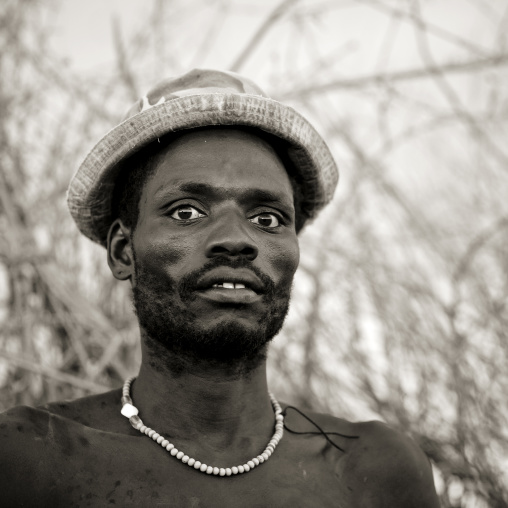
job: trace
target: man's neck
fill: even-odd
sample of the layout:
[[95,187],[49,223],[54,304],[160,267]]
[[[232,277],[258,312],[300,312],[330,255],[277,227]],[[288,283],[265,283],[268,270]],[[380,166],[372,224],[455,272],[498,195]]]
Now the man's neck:
[[228,448],[233,456],[249,443],[247,447],[256,450],[262,449],[273,431],[274,417],[267,390],[266,363],[262,361],[246,375],[239,376],[231,366],[224,368],[212,363],[207,366],[206,362],[200,361],[194,369],[188,368],[175,374],[169,365],[164,365],[160,360],[162,353],[157,356],[157,352],[152,345],[148,348],[144,339],[142,345],[142,365],[131,392],[134,404],[139,410],[144,423],[163,435],[187,446],[191,443],[196,450],[206,449],[219,451],[227,456]]

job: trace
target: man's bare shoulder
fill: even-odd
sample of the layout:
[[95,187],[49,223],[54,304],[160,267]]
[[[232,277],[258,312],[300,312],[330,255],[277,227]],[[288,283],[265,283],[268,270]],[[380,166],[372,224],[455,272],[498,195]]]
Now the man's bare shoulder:
[[84,397],[70,401],[49,403],[39,408],[47,411],[53,415],[75,422],[94,429],[112,432],[119,432],[117,423],[124,423],[122,418],[119,417],[121,406],[121,389],[116,389],[101,394]]
[[31,505],[30,497],[36,492],[50,492],[55,481],[56,469],[64,464],[74,464],[84,451],[91,448],[97,434],[112,433],[118,432],[116,421],[123,423],[123,419],[118,418],[120,407],[120,390],[105,393],[68,402],[57,402],[34,408],[26,406],[14,407],[0,414],[0,490],[6,500],[15,500],[17,506]]
[[72,422],[99,430],[111,431],[111,421],[117,421],[119,412],[121,406],[120,402],[121,390],[117,389],[107,392],[70,401],[51,402],[39,407],[20,406],[14,407],[0,414],[0,437],[7,434],[11,437],[16,432],[28,435],[39,436],[47,434],[49,422],[53,420],[68,424]]
[[439,502],[435,490],[431,466],[427,457],[412,438],[380,421],[352,422],[326,414],[306,413],[323,431],[351,436],[346,438],[329,433],[329,438],[344,449],[341,471],[343,471],[342,479],[346,480],[348,489],[352,494],[358,506],[424,508],[439,507]]

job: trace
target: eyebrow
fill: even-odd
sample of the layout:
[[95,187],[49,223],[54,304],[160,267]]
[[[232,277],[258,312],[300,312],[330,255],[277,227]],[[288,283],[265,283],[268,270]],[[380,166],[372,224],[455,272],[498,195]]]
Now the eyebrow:
[[[290,209],[294,208],[293,202],[288,200],[284,194],[264,189],[249,189],[251,188],[240,191],[239,198],[241,201],[279,204]],[[227,197],[231,196],[231,191],[205,183],[185,182],[177,185],[171,189],[181,192],[200,195],[207,194],[216,197]],[[167,189],[161,189],[156,194],[167,193]]]

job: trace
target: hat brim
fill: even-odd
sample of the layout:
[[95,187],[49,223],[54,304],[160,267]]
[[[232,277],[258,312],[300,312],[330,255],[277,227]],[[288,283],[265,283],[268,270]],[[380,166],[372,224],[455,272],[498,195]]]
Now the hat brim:
[[338,180],[338,171],[334,160],[325,142],[310,123],[294,109],[279,102],[262,96],[230,93],[211,93],[184,96],[155,105],[127,119],[104,136],[90,152],[72,179],[68,191],[67,199],[70,212],[81,233],[105,247],[109,228],[112,222],[112,198],[120,162],[151,142],[171,132],[209,126],[246,126],[258,128],[286,140],[289,144],[288,154],[302,182],[305,211],[311,218],[331,199]]

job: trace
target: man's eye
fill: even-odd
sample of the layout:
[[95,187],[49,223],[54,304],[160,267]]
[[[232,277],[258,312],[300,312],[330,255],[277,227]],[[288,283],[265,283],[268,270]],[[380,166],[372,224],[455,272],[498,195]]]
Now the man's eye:
[[275,215],[271,213],[264,213],[251,218],[250,221],[263,227],[274,228],[279,226],[280,224],[279,218]]
[[195,208],[189,205],[182,205],[177,208],[171,213],[171,217],[177,220],[191,220],[206,216]]

